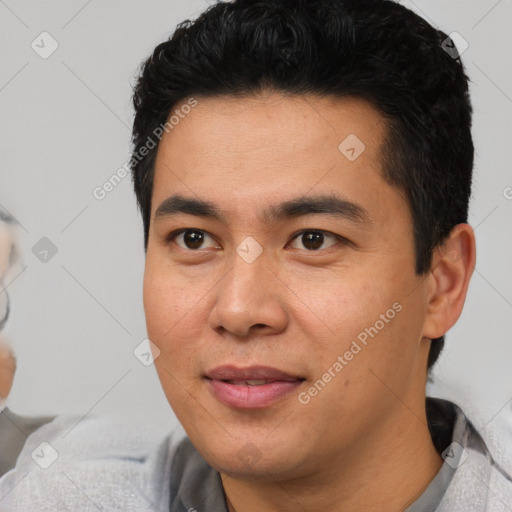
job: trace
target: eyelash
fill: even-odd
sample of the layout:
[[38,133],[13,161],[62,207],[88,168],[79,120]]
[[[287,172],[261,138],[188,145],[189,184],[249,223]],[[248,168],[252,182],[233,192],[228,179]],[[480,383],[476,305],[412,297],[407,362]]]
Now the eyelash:
[[[305,233],[320,233],[332,239],[336,240],[338,244],[334,244],[327,248],[322,250],[324,251],[334,247],[340,243],[345,244],[349,243],[349,241],[343,237],[335,234],[328,231],[316,229],[305,229],[293,234],[289,243],[293,242],[295,240]],[[199,232],[205,234],[214,240],[214,237],[207,232],[207,231],[195,228],[185,228],[173,232],[168,235],[165,239],[166,244],[170,244],[175,238],[181,234],[188,232],[186,231]],[[197,252],[201,251],[201,249],[191,249],[177,246],[184,251]],[[323,249],[313,250],[303,249],[310,253],[319,252]]]

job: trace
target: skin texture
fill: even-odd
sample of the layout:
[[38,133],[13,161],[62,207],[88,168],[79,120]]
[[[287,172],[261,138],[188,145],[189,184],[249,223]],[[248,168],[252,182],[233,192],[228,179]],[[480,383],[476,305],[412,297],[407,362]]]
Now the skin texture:
[[[416,276],[411,214],[404,196],[381,178],[380,147],[387,129],[378,112],[361,100],[320,97],[288,97],[272,93],[246,98],[197,98],[199,104],[162,139],[157,155],[152,201],[152,213],[144,279],[144,303],[149,337],[161,352],[154,362],[166,397],[197,449],[210,464],[220,472],[231,511],[362,510],[402,510],[423,491],[443,463],[429,436],[424,409],[427,357],[431,339],[445,333],[460,316],[475,259],[474,231],[466,224],[457,225],[450,238],[434,255],[430,274]],[[305,379],[297,390],[264,409],[237,410],[218,401],[203,374],[225,363],[239,367],[267,365]],[[335,193],[367,210],[367,223],[321,214],[311,214],[267,224],[259,216],[266,206],[301,197]],[[402,309],[306,404],[299,402],[298,393],[307,391],[350,347],[353,341],[398,302]],[[160,203],[173,194],[210,201],[225,214],[225,222],[184,214],[154,220],[153,216]],[[337,147],[352,133],[366,145],[364,151],[352,162]],[[250,235],[264,251],[250,264],[237,254],[236,248]],[[171,233],[184,228],[200,230],[206,234],[201,248],[188,248],[182,233],[168,240]],[[313,251],[302,238],[301,230],[324,230],[324,244]]]

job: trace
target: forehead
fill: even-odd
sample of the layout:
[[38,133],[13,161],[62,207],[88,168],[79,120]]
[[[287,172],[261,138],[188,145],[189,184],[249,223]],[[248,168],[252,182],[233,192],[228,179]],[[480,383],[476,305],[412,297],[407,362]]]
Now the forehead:
[[205,98],[197,97],[197,105],[164,135],[159,145],[155,168],[152,205],[152,216],[162,201],[176,193],[199,199],[208,199],[225,206],[227,210],[236,203],[235,199],[245,198],[246,207],[252,201],[254,206],[274,203],[279,199],[289,199],[310,194],[325,194],[335,191],[345,197],[368,203],[373,208],[380,206],[386,208],[385,202],[401,200],[400,193],[382,180],[381,146],[386,134],[386,125],[378,112],[366,102],[359,99],[305,96],[287,96],[275,93],[244,98],[226,97]]
[[[197,105],[186,115],[172,117],[174,122],[178,122],[164,136],[164,147],[187,143],[196,147],[201,146],[212,154],[216,152],[239,152],[238,157],[258,149],[263,152],[270,148],[280,149],[280,153],[272,155],[275,158],[287,153],[287,159],[305,151],[317,151],[322,148],[327,148],[334,152],[342,141],[351,135],[359,138],[370,150],[379,145],[387,131],[383,117],[366,101],[354,98],[336,98],[328,96],[285,95],[280,93],[267,93],[240,98],[232,96],[197,98]],[[176,105],[173,111],[180,110],[180,105]],[[215,147],[205,146],[213,142]]]

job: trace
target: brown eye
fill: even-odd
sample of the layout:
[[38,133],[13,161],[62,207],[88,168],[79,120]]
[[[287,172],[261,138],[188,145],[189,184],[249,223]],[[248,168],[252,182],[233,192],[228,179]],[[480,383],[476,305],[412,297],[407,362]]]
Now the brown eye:
[[168,237],[167,241],[170,242],[176,238],[176,244],[183,249],[195,250],[203,248],[209,248],[204,246],[205,241],[209,239],[212,241],[210,247],[216,247],[216,245],[212,238],[205,232],[201,230],[193,229],[186,229],[179,232],[175,233]]
[[302,245],[302,247],[293,247],[296,248],[305,248],[309,251],[316,251],[321,248],[325,241],[330,239],[331,243],[327,247],[323,247],[324,250],[336,244],[340,237],[336,237],[336,236],[323,231],[315,230],[307,230],[301,232],[297,234],[293,241],[295,244],[298,240]]
[[183,233],[183,239],[184,243],[188,248],[193,249],[198,249],[203,243],[204,239],[204,235],[202,232],[189,230]]

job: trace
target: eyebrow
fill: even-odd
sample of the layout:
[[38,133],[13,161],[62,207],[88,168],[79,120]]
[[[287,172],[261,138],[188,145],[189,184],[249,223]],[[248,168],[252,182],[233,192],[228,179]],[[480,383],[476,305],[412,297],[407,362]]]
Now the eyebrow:
[[[329,195],[302,196],[274,205],[270,206],[263,210],[261,218],[264,223],[269,224],[310,214],[324,214],[360,223],[369,223],[369,213],[364,207],[337,195],[333,193]],[[226,216],[216,205],[208,201],[177,195],[173,195],[164,200],[158,207],[154,215],[154,222],[181,214],[185,214],[212,219],[226,224]]]

